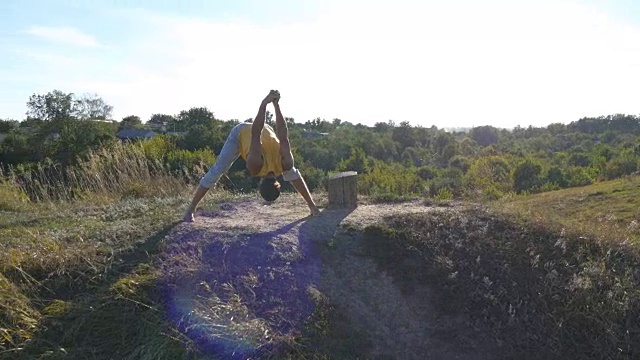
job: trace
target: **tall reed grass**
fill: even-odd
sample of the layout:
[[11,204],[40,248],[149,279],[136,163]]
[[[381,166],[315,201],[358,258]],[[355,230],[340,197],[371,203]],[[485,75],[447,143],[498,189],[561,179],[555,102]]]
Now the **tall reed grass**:
[[133,143],[118,143],[91,151],[71,166],[63,166],[47,160],[36,164],[0,167],[0,209],[10,210],[26,200],[33,202],[62,201],[69,201],[83,198],[89,195],[111,195],[140,197],[174,195],[183,191],[203,175],[208,165],[212,164],[215,158],[212,152],[207,149],[193,152],[177,149],[169,138],[161,138]]

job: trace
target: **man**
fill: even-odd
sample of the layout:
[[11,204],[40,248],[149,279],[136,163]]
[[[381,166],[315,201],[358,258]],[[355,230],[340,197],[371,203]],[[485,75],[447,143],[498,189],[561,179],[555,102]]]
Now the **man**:
[[[276,178],[282,174],[284,180],[290,182],[306,201],[312,215],[317,216],[320,212],[310,194],[307,186],[299,171],[294,167],[294,161],[289,142],[287,125],[279,107],[280,93],[275,90],[271,90],[261,103],[256,117],[253,123],[242,123],[233,128],[224,145],[215,163],[203,177],[194,193],[193,198],[183,217],[184,220],[190,222],[194,221],[194,213],[200,201],[211,187],[216,184],[220,177],[228,171],[237,158],[241,156],[246,162],[246,167],[252,177],[261,177],[260,186],[260,194],[267,202],[274,202],[280,196],[280,185]],[[274,106],[276,118],[276,132],[268,125],[265,126],[266,108],[271,102]]]

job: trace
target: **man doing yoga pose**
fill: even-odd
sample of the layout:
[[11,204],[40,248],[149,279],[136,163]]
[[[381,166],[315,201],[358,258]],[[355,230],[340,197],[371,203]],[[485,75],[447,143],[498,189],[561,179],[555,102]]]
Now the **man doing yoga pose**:
[[[307,186],[299,171],[294,165],[294,161],[289,142],[287,125],[279,107],[280,93],[276,90],[272,90],[262,101],[253,123],[243,123],[235,126],[228,137],[215,163],[202,178],[194,194],[191,202],[184,214],[183,219],[190,222],[194,220],[194,213],[198,204],[210,188],[215,185],[221,176],[229,170],[236,159],[240,156],[246,161],[246,167],[252,177],[261,177],[260,186],[260,194],[267,202],[274,202],[280,196],[280,184],[276,178],[281,175],[285,181],[289,181],[306,202],[312,215],[317,216],[320,212],[311,196]],[[265,121],[267,105],[271,103],[275,106],[276,126],[275,132]]]

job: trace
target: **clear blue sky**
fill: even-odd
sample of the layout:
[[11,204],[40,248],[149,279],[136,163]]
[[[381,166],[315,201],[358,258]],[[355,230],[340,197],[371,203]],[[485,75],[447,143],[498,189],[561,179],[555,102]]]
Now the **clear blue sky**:
[[640,115],[640,1],[625,0],[455,1],[278,0],[266,1],[94,1],[72,0],[63,1],[5,0],[0,3],[0,118],[23,119],[29,95],[57,89],[78,94],[96,93],[114,107],[114,119],[136,114],[146,121],[152,113],[174,114],[194,106],[207,106],[221,119],[254,117],[259,102],[270,88],[281,90],[283,111],[300,122],[319,117],[371,124],[392,119],[427,126],[449,127],[489,125],[504,127],[535,125],[573,121],[583,116],[595,116],[619,113]]

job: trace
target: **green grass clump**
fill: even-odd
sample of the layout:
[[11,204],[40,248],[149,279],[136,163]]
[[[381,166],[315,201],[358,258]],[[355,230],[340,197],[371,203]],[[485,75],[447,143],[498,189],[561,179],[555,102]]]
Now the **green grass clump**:
[[29,200],[28,196],[21,191],[18,187],[8,182],[4,181],[0,181],[0,211],[19,211],[24,209],[28,206]]

